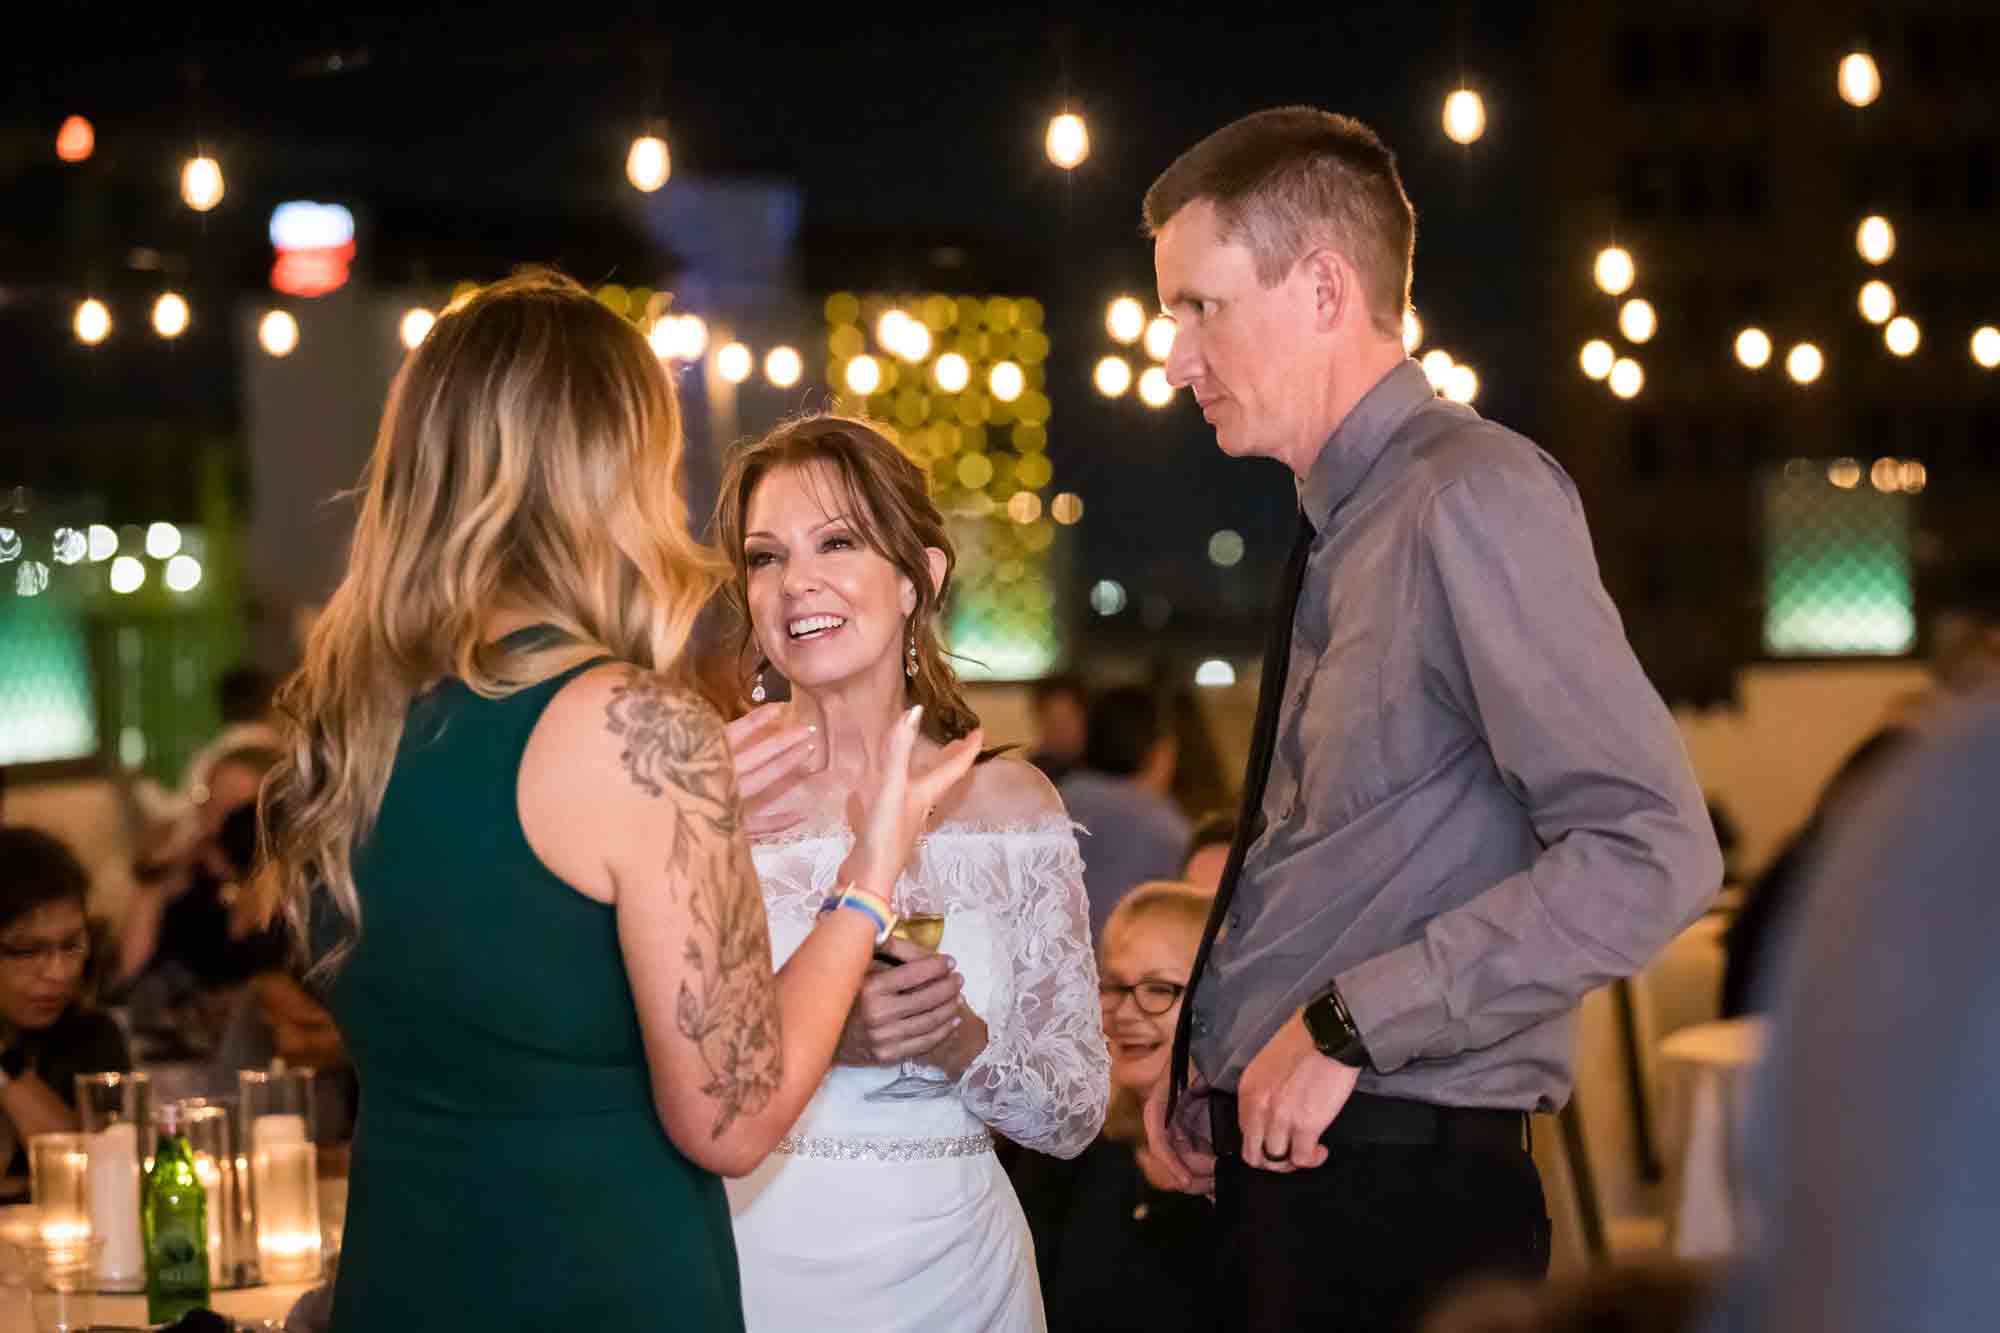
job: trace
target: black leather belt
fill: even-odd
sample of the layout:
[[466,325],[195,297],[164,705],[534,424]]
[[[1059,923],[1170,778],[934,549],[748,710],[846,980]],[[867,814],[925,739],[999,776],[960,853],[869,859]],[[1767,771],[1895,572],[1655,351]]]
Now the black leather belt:
[[[1319,1139],[1324,1145],[1372,1144],[1499,1147],[1527,1151],[1530,1145],[1526,1113],[1508,1110],[1450,1107],[1355,1092]],[[1241,1156],[1242,1135],[1238,1117],[1238,1099],[1234,1094],[1217,1092],[1209,1097],[1211,1129],[1217,1156]]]

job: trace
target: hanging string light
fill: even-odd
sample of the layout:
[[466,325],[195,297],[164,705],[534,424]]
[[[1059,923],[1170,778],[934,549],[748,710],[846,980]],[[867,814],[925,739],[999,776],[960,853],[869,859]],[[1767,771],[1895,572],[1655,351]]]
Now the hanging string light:
[[261,319],[258,335],[260,344],[268,354],[279,359],[288,356],[298,345],[300,333],[296,319],[289,312],[282,310],[271,310]]
[[1871,55],[1861,51],[1849,52],[1840,62],[1837,71],[1837,89],[1842,99],[1852,106],[1859,108],[1872,104],[1880,96],[1881,82],[1879,70]]
[[56,137],[56,153],[61,161],[73,164],[82,162],[91,157],[94,151],[94,128],[88,119],[80,115],[71,115],[62,122]]
[[184,202],[191,208],[199,212],[210,211],[220,203],[225,193],[225,183],[219,163],[214,159],[205,155],[198,155],[185,162],[181,175],[181,192]]
[[651,193],[663,187],[671,176],[671,155],[666,141],[658,136],[649,134],[637,137],[631,142],[626,163],[627,180],[640,192]]
[[1050,162],[1065,170],[1073,170],[1089,156],[1090,141],[1087,127],[1082,117],[1074,112],[1063,112],[1050,120],[1045,137],[1045,150]]
[[413,350],[423,342],[436,322],[436,316],[425,307],[413,307],[405,312],[399,324],[400,340],[406,348]]
[[152,325],[159,336],[170,340],[176,338],[186,330],[190,321],[190,309],[185,299],[177,293],[169,291],[158,297],[152,309],[151,316]]
[[1448,138],[1461,145],[1469,145],[1482,137],[1486,127],[1486,113],[1482,99],[1477,92],[1462,87],[1447,96],[1443,110],[1443,128]]
[[1599,289],[1609,295],[1618,296],[1629,290],[1636,278],[1636,266],[1632,255],[1621,246],[1607,246],[1598,253],[1594,265],[1594,277]]
[[87,298],[78,305],[73,320],[73,327],[76,338],[85,345],[94,346],[104,341],[111,331],[112,321],[108,307],[101,301],[95,298]]
[[1752,326],[1739,331],[1734,343],[1734,353],[1740,364],[1749,370],[1759,370],[1769,363],[1772,352],[1772,345],[1769,337],[1762,329]]

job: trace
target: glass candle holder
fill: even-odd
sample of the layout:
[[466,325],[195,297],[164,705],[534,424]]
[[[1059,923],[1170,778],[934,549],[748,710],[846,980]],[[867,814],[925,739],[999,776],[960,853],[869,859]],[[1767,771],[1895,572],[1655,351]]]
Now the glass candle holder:
[[317,1280],[321,1271],[322,1244],[319,1219],[313,1073],[309,1070],[243,1071],[239,1074],[240,1108],[247,1134],[260,1275],[265,1282],[301,1282]]
[[151,1147],[150,1079],[144,1073],[97,1073],[76,1076],[77,1105],[89,1157],[89,1195],[93,1232],[104,1241],[97,1255],[95,1278],[101,1290],[138,1291],[144,1284],[144,1253],[139,1216],[141,1164]]
[[89,1195],[90,1177],[86,1135],[77,1133],[50,1133],[33,1136],[29,1141],[31,1193],[36,1219],[32,1241],[38,1241],[53,1262],[68,1256],[81,1263],[88,1254],[90,1240],[94,1234]]

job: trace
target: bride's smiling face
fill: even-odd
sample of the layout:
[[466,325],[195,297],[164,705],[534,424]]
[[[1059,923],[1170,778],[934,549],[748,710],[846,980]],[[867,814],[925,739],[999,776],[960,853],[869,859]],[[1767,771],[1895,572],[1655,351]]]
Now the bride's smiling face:
[[757,646],[775,669],[798,688],[826,688],[879,669],[901,670],[905,622],[918,600],[912,582],[890,560],[867,544],[848,494],[833,466],[816,462],[775,468],[758,482],[748,502],[744,539],[748,605]]

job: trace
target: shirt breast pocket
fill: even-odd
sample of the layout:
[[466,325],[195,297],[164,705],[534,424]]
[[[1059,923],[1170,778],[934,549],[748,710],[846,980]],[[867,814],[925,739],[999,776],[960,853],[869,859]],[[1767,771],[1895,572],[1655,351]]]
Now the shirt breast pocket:
[[1323,831],[1344,826],[1390,793],[1393,788],[1383,758],[1382,644],[1377,634],[1365,627],[1343,633],[1337,630],[1314,664],[1299,709],[1300,766],[1300,818]]

